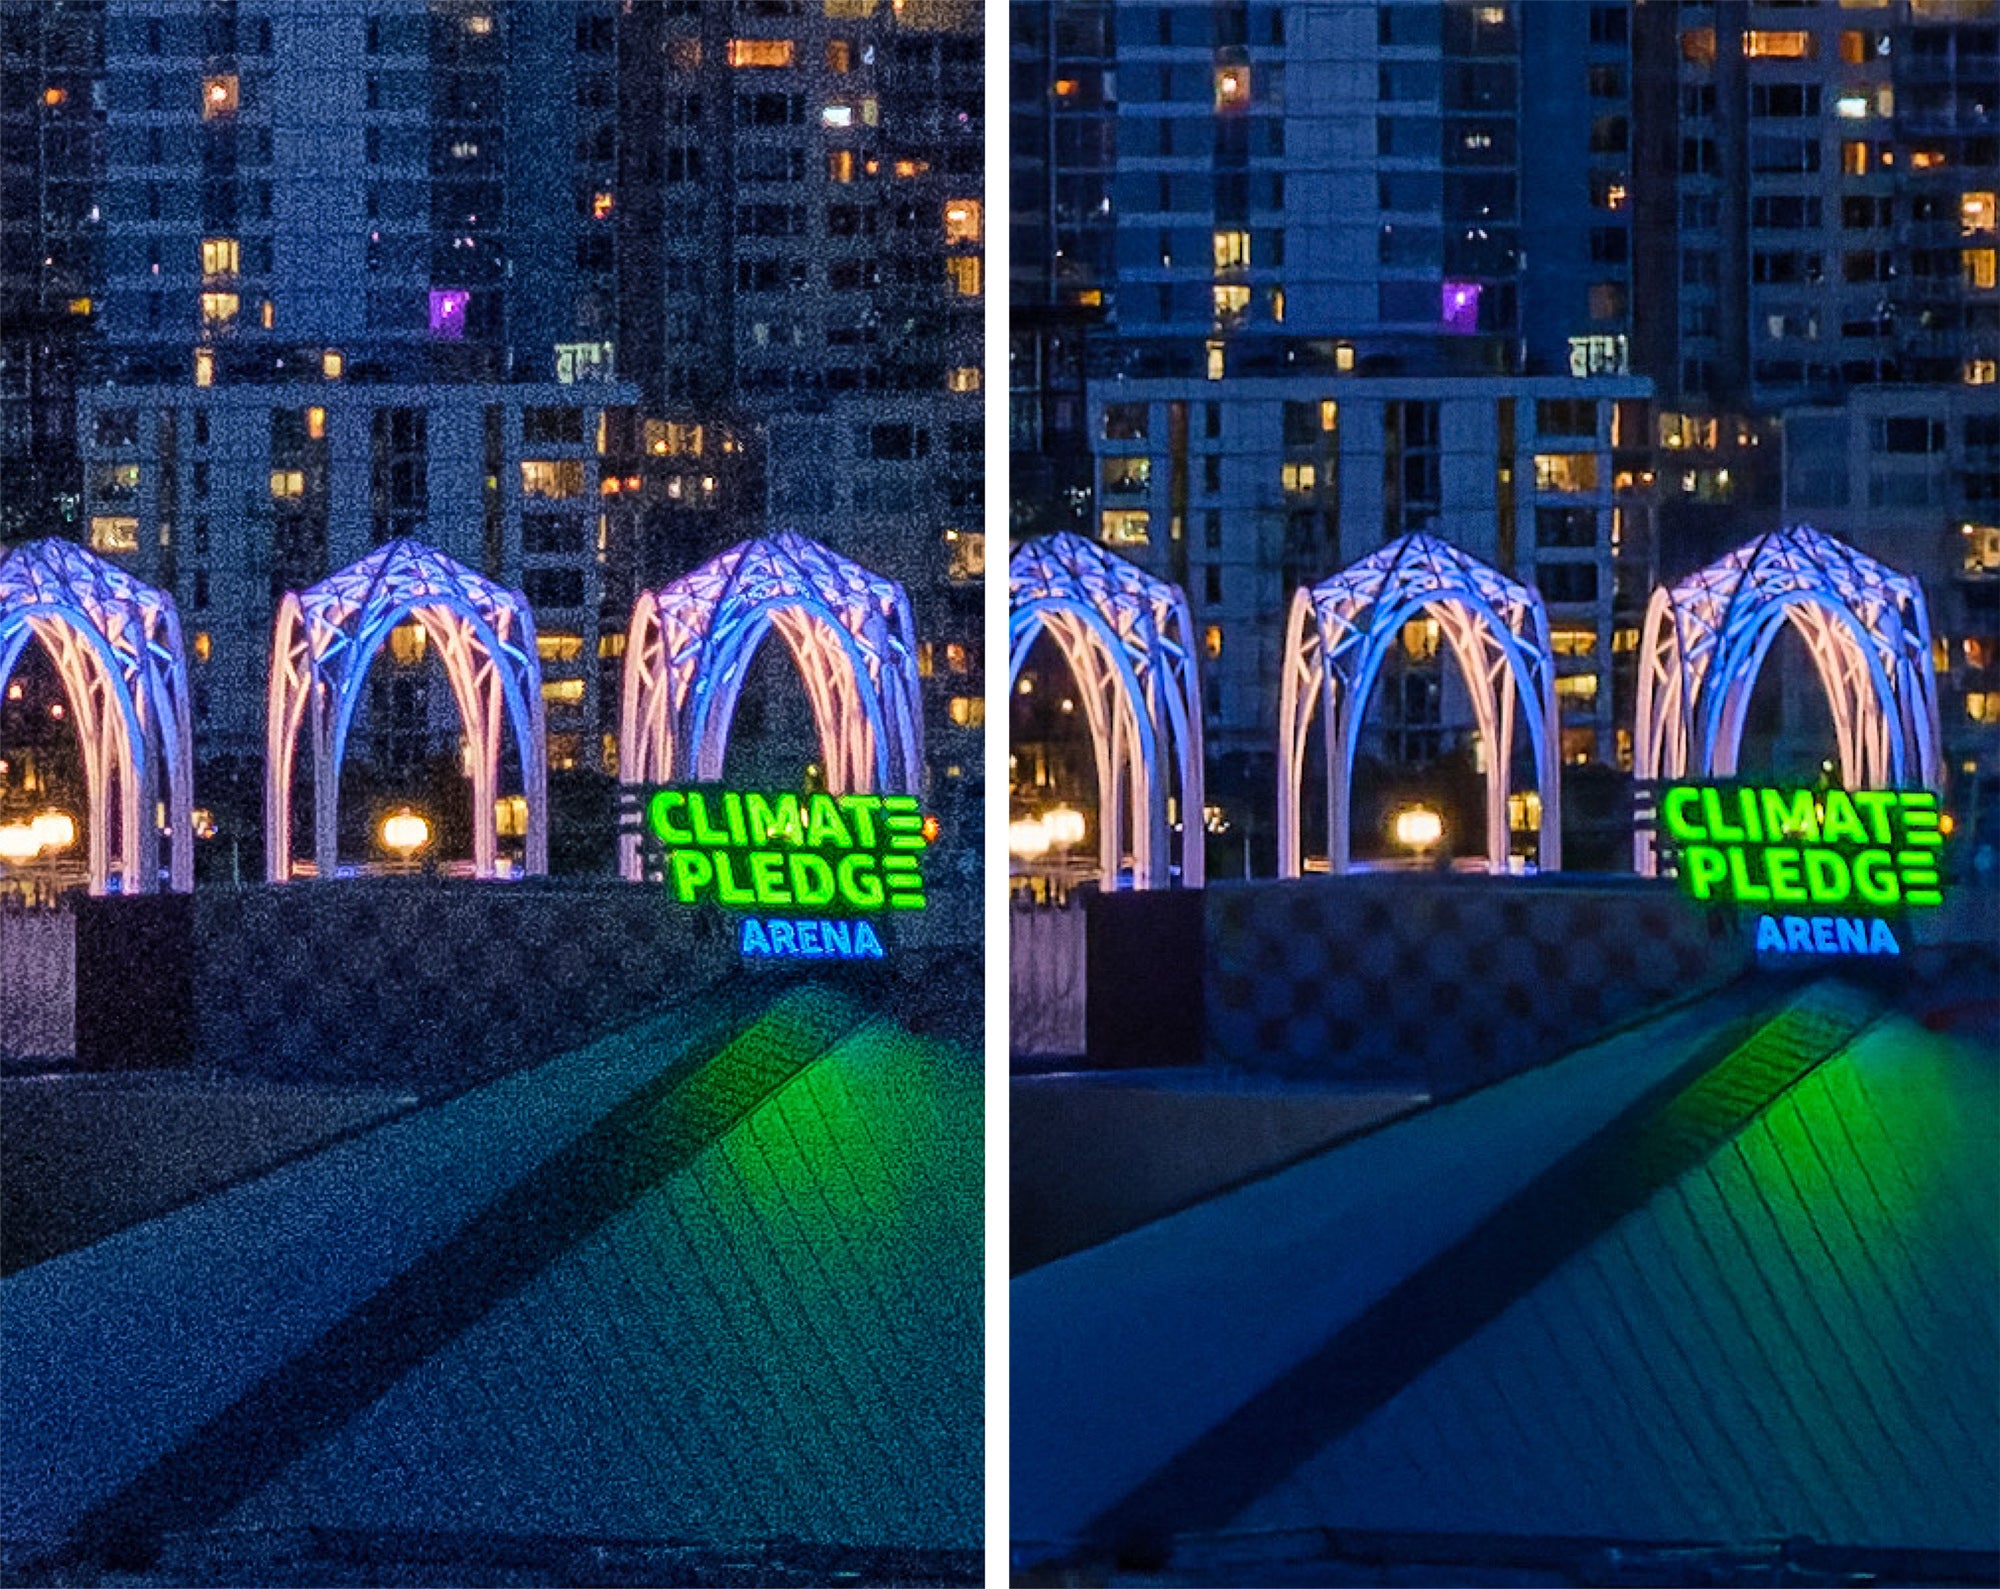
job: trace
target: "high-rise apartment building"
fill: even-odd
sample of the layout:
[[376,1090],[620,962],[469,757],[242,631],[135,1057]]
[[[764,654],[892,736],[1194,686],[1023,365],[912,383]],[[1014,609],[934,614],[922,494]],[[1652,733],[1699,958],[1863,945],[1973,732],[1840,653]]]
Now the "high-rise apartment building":
[[97,0],[51,0],[50,4],[0,7],[0,465],[7,483],[0,495],[0,539],[22,538],[51,523],[73,528],[81,505],[81,473],[74,433],[75,386],[96,303],[101,225],[99,174],[103,151],[102,12]]
[[[1019,534],[1076,526],[1184,587],[1202,640],[1212,787],[1231,822],[1267,831],[1274,788],[1277,652],[1290,593],[1411,530],[1429,530],[1545,588],[1560,628],[1564,759],[1629,765],[1629,738],[1619,735],[1630,645],[1652,570],[1649,383],[1632,376],[1632,6],[1441,3],[1430,0],[1162,0],[1158,3],[1020,6],[1012,43],[1015,286],[1033,307],[1014,319],[1012,413]],[[1476,756],[1470,707],[1438,648],[1415,636],[1384,695],[1369,752],[1393,763]],[[1047,714],[1061,683],[1020,697],[1016,713]],[[1063,735],[1064,721],[1047,715],[1023,733]]]

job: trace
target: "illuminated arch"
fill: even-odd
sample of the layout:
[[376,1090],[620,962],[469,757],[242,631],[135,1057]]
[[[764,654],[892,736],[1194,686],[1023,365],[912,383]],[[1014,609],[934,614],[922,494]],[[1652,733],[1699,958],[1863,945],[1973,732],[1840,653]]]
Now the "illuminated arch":
[[1539,865],[1544,872],[1561,868],[1559,742],[1549,628],[1541,596],[1441,540],[1419,533],[1391,542],[1327,581],[1294,592],[1282,662],[1279,717],[1279,875],[1294,878],[1303,870],[1299,806],[1308,729],[1318,705],[1325,702],[1329,867],[1338,874],[1349,865],[1351,778],[1367,701],[1405,622],[1420,612],[1436,620],[1466,681],[1487,754],[1487,866],[1495,874],[1507,869],[1514,702],[1520,696],[1533,748],[1541,810]]
[[1129,804],[1133,887],[1165,887],[1170,879],[1167,768],[1177,771],[1183,822],[1182,883],[1193,888],[1204,882],[1204,761],[1197,663],[1189,605],[1181,588],[1149,574],[1084,537],[1063,533],[1022,543],[1010,560],[1010,691],[1037,636],[1050,634],[1076,679],[1092,734],[1098,777],[1100,866],[1107,883],[1119,877],[1129,836],[1125,832]]
[[[1637,779],[1735,776],[1750,696],[1769,650],[1787,621],[1803,638],[1828,696],[1846,787],[1940,786],[1940,733],[1927,610],[1920,584],[1809,526],[1797,525],[1761,536],[1673,586],[1655,589],[1642,630],[1634,766]],[[1649,834],[1635,835],[1635,865],[1644,874],[1655,870]]]
[[[154,814],[164,786],[171,846],[170,887],[183,893],[193,887],[192,737],[186,657],[173,599],[67,540],[47,539],[22,544],[0,558],[0,689],[31,638],[40,640],[55,662],[76,719],[86,775],[89,888],[93,894],[108,891],[115,858],[123,892],[151,892],[158,876],[158,829]],[[116,843],[112,815],[114,785],[117,798]]]
[[421,625],[444,665],[470,746],[475,876],[492,877],[497,871],[496,801],[504,708],[520,753],[527,818],[524,865],[529,874],[547,871],[545,714],[533,618],[525,598],[415,540],[401,538],[302,592],[286,592],[277,613],[267,714],[265,813],[268,880],[284,882],[291,872],[290,811],[294,753],[301,728],[310,715],[314,771],[314,857],[320,878],[337,873],[339,779],[349,732],[370,664],[394,627],[412,618]]
[[[795,661],[810,703],[830,791],[921,793],[922,713],[913,616],[903,587],[798,534],[782,533],[740,544],[664,587],[639,593],[628,630],[621,719],[620,777],[628,785],[721,779],[734,715],[749,664],[767,634],[776,631]],[[621,869],[628,878],[641,875],[637,839],[627,834],[621,845]]]

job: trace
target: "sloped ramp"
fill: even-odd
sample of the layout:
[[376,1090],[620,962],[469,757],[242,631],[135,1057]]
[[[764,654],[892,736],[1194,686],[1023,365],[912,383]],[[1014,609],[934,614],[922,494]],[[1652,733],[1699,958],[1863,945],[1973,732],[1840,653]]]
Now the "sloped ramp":
[[[272,1181],[320,1178],[305,1199],[346,1198],[363,1246],[387,1244],[435,1198],[453,1210],[357,1281],[340,1274],[337,1234],[315,1255],[287,1251],[277,1301],[295,1323],[254,1343],[254,1367],[217,1386],[205,1352],[129,1330],[126,1343],[152,1360],[151,1378],[208,1378],[191,1415],[160,1420],[83,1484],[68,1478],[61,1425],[105,1388],[103,1377],[58,1350],[7,1381],[5,1406],[32,1411],[47,1471],[34,1504],[11,1507],[10,1554],[39,1536],[41,1561],[153,1560],[168,1546],[319,1530],[381,1540],[555,1537],[749,1548],[774,1539],[911,1552],[977,1551],[981,1517],[980,1086],[977,1063],[866,1016],[847,1000],[803,987],[777,997],[752,1021],[687,1010],[504,1082],[510,1109],[479,1111],[485,1090],[404,1122],[395,1152],[363,1139],[344,1148],[365,1166],[305,1162]],[[142,1268],[166,1248],[201,1270],[208,1260],[178,1223],[208,1212],[206,1203],[117,1238]],[[226,1323],[246,1306],[243,1269],[195,1278],[185,1324]],[[8,1327],[60,1328],[48,1300],[8,1295]],[[484,1154],[483,1196],[457,1196],[449,1166]],[[257,1182],[235,1190],[239,1217],[296,1188]],[[60,1258],[16,1279],[60,1289]],[[553,1117],[567,1123],[522,1143],[509,1135]],[[316,1283],[339,1294],[315,1306]]]
[[1355,1534],[1735,1544],[1798,1536],[1856,1550],[1992,1553],[2000,1542],[2000,1198],[1991,1148],[2000,1119],[1992,1059],[1950,1047],[1836,989],[1816,989],[1773,1014],[1710,1002],[1407,1122],[1015,1283],[1016,1387],[1079,1352],[1087,1365],[1114,1333],[1143,1370],[1113,1378],[1114,1402],[1071,1380],[1051,1396],[1031,1387],[1016,1432],[1016,1547],[1022,1559],[1157,1557],[1168,1540]]

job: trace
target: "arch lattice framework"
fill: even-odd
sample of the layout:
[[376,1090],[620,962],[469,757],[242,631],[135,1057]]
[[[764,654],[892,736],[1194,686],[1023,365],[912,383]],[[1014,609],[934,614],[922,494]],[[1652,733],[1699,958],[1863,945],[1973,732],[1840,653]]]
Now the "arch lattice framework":
[[1508,865],[1508,814],[1515,701],[1520,698],[1531,738],[1541,805],[1538,865],[1546,872],[1561,868],[1559,745],[1553,662],[1546,611],[1540,595],[1440,539],[1419,533],[1394,540],[1332,578],[1295,592],[1287,623],[1279,707],[1279,806],[1280,876],[1296,877],[1303,868],[1300,797],[1308,732],[1315,710],[1324,703],[1329,867],[1335,874],[1348,870],[1351,838],[1351,778],[1368,698],[1405,623],[1420,613],[1435,618],[1467,684],[1487,760],[1487,852],[1489,871],[1503,873]]
[[1100,868],[1107,883],[1119,877],[1129,841],[1134,888],[1168,886],[1171,873],[1167,770],[1177,773],[1183,825],[1182,882],[1196,888],[1204,882],[1204,759],[1200,696],[1192,619],[1184,592],[1079,535],[1063,533],[1022,543],[1010,560],[1010,691],[1034,642],[1044,631],[1055,641],[1077,682],[1092,735],[1098,782]]
[[[637,597],[628,631],[621,718],[620,777],[628,785],[721,779],[733,718],[750,663],[768,632],[778,633],[798,668],[811,707],[829,789],[835,793],[921,793],[923,763],[921,690],[912,610],[905,588],[802,536],[787,532],[740,544],[691,572]],[[637,837],[627,834],[621,842],[621,871],[630,879],[641,875]]]
[[[158,875],[158,830],[154,815],[164,781],[170,841],[170,886],[184,892],[193,886],[192,735],[186,654],[173,598],[67,540],[46,539],[22,543],[0,559],[0,689],[31,639],[39,639],[51,655],[65,687],[81,744],[86,779],[89,888],[94,894],[107,892],[115,858],[123,892],[150,892]],[[116,843],[112,829],[116,790]]]
[[[1936,788],[1940,782],[1940,733],[1927,610],[1920,584],[1808,525],[1795,525],[1760,537],[1675,585],[1654,590],[1642,630],[1634,770],[1639,780],[1735,776],[1750,697],[1768,651],[1787,621],[1803,638],[1830,702],[1843,781],[1850,788],[1921,785]],[[1635,866],[1650,876],[1655,862],[1649,833],[1635,834]]]
[[475,875],[489,878],[497,872],[496,800],[504,709],[519,749],[526,806],[525,871],[539,874],[547,870],[546,732],[540,666],[532,615],[526,599],[418,541],[400,538],[302,592],[286,592],[277,614],[268,702],[265,807],[267,878],[285,882],[291,871],[290,811],[294,753],[301,728],[310,717],[314,772],[314,857],[320,878],[337,873],[339,778],[348,736],[370,664],[395,627],[411,618],[420,624],[443,662],[470,746]]

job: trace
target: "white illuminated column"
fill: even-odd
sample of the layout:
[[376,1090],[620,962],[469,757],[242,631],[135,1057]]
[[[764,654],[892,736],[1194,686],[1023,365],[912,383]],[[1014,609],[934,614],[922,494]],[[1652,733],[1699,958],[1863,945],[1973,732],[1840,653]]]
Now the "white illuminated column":
[[[1788,621],[1804,641],[1831,706],[1842,784],[1851,789],[1894,786],[1938,788],[1941,782],[1939,721],[1927,610],[1920,584],[1809,526],[1797,525],[1760,537],[1651,598],[1641,634],[1633,771],[1639,780],[1734,777],[1749,701],[1769,648]],[[1635,869],[1647,876],[1657,869],[1649,831],[1634,836]]]
[[1419,614],[1436,620],[1466,683],[1487,760],[1487,856],[1489,872],[1505,873],[1509,861],[1508,817],[1515,706],[1519,698],[1532,743],[1541,808],[1538,860],[1544,872],[1561,869],[1559,739],[1553,664],[1545,606],[1537,593],[1433,536],[1413,533],[1389,543],[1329,580],[1294,592],[1281,663],[1278,762],[1279,874],[1298,877],[1303,867],[1300,802],[1307,738],[1314,714],[1324,704],[1329,871],[1343,874],[1350,862],[1351,779],[1368,698],[1405,623]]
[[276,620],[267,721],[265,810],[266,876],[272,882],[288,881],[291,871],[290,800],[297,739],[309,720],[314,764],[314,857],[320,878],[337,873],[338,790],[346,743],[370,664],[395,627],[410,619],[421,624],[443,663],[470,745],[475,876],[499,876],[495,812],[504,711],[519,750],[527,811],[524,868],[531,875],[547,871],[546,735],[539,660],[531,611],[523,596],[481,576],[442,553],[408,539],[393,541],[306,591],[285,593]]
[[1204,765],[1201,709],[1192,621],[1185,593],[1081,536],[1063,533],[1022,543],[1010,560],[1010,693],[1037,637],[1050,635],[1075,679],[1092,735],[1097,770],[1100,871],[1107,886],[1116,884],[1129,850],[1134,888],[1167,887],[1171,879],[1169,781],[1176,780],[1183,823],[1182,884],[1202,887],[1205,861],[1200,814],[1204,808]]
[[[921,687],[910,601],[903,587],[800,535],[785,533],[740,544],[680,578],[638,595],[628,628],[620,732],[619,777],[627,786],[721,779],[739,694],[752,660],[767,634],[776,633],[794,659],[812,711],[828,787],[833,793],[922,793],[923,772]],[[621,837],[620,872],[630,880],[642,876],[638,839],[630,834]]]
[[86,781],[89,889],[104,894],[115,866],[125,893],[152,892],[158,869],[156,806],[164,792],[171,845],[169,884],[179,892],[193,888],[192,731],[186,657],[173,599],[70,541],[49,539],[23,543],[0,557],[0,689],[31,639],[44,644],[63,682],[80,741]]

